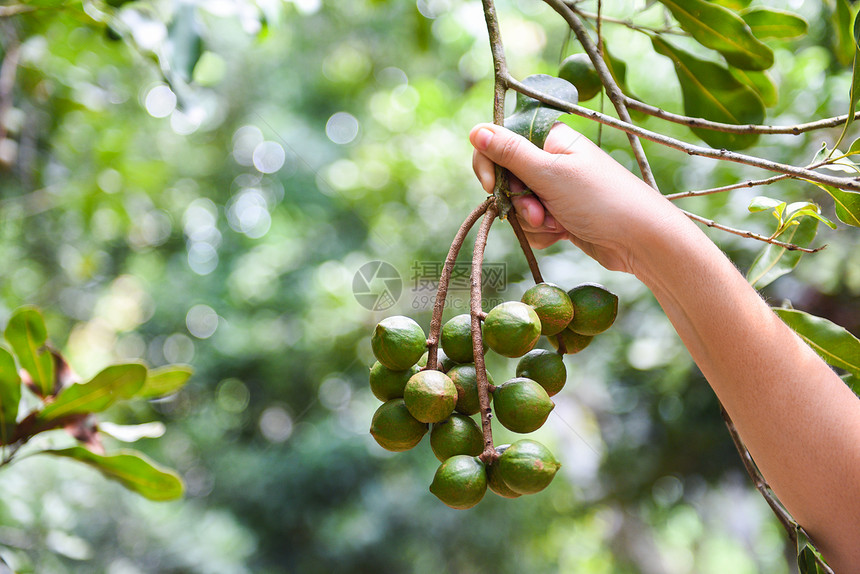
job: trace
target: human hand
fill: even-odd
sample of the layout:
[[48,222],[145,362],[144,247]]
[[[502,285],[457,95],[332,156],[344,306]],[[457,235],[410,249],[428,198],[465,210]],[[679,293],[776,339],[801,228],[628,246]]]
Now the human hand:
[[515,193],[523,191],[527,185],[535,194],[513,196],[512,201],[518,218],[532,245],[541,248],[567,238],[608,269],[632,273],[636,250],[641,247],[641,242],[659,228],[665,219],[678,213],[665,199],[586,138],[566,125],[559,123],[552,128],[542,151],[524,138],[502,127],[491,124],[479,124],[470,132],[470,140],[474,147],[473,168],[484,189],[491,194],[495,181],[495,164],[505,167],[512,173],[511,190]]

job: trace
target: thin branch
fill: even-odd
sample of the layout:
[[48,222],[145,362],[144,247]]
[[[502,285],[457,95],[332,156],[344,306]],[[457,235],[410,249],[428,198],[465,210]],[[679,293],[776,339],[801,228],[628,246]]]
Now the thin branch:
[[507,218],[516,236],[530,269],[535,283],[542,283],[543,279],[537,261],[518,219],[515,216]]
[[485,214],[476,237],[473,254],[470,282],[471,331],[479,399],[484,447],[481,457],[482,461],[487,464],[491,462],[495,456],[490,418],[491,414],[489,395],[489,387],[484,357],[481,324],[483,313],[481,305],[482,270],[485,249],[490,228],[497,215],[496,205],[491,204]]
[[743,188],[748,188],[767,185],[790,178],[790,176],[784,174],[760,180],[749,180],[719,187],[702,190],[696,190],[665,195],[664,197],[672,201],[689,197],[698,197]]
[[[494,87],[493,120],[494,124],[504,126],[505,108],[505,98],[508,87],[506,81],[508,74],[505,55],[496,11],[493,0],[482,0],[483,8],[494,65]],[[509,197],[506,170],[497,164],[495,170],[495,184],[493,192],[499,212],[500,218],[506,218],[512,207]]]
[[642,138],[691,155],[738,163],[788,175],[795,178],[807,180],[851,191],[860,191],[860,178],[842,178],[818,173],[805,168],[780,163],[723,149],[718,150],[695,145],[648,130],[615,118],[551,96],[523,84],[512,77],[507,77],[507,84],[511,89],[543,102],[559,110],[596,121],[628,133],[634,134]]
[[[561,0],[543,0],[565,19],[594,65],[609,98],[623,122],[630,124],[631,119],[627,110],[623,94],[608,69],[597,47],[593,42],[579,17]],[[641,143],[635,133],[627,132],[630,145],[639,167],[644,181],[657,190],[657,185]]]
[[[765,500],[787,533],[793,544],[797,546],[797,531],[802,532],[807,538],[811,540],[810,536],[793,518],[777,498],[769,485],[757,467],[749,451],[743,441],[729,414],[721,404],[720,407],[721,413],[732,440],[747,473],[752,480],[756,488]],[[812,554],[814,558],[825,574],[834,574],[833,570],[815,553]]]
[[19,4],[0,6],[0,18],[12,17],[18,14],[32,12],[38,9],[38,7],[34,6]]
[[775,245],[782,247],[790,251],[800,251],[806,253],[815,253],[824,249],[826,245],[816,248],[808,248],[789,243],[784,242],[752,232],[733,228],[720,224],[714,221],[700,216],[684,210],[681,210],[686,216],[709,227],[721,230],[729,233]]
[[720,404],[721,414],[734,444],[739,454],[744,467],[757,489],[765,499],[793,542],[797,542],[795,529],[798,525],[774,495],[770,487],[756,466],[751,455],[742,440],[732,420],[724,407]]
[[[823,119],[811,122],[789,126],[776,126],[752,124],[729,124],[707,120],[702,118],[691,117],[673,113],[640,101],[625,95],[624,99],[627,107],[664,120],[694,128],[708,129],[714,131],[739,134],[795,135],[817,130],[837,127],[844,124],[849,118],[848,114]],[[855,112],[855,119],[860,118],[860,112]]]
[[466,218],[455,235],[446,258],[440,277],[435,298],[429,336],[427,341],[428,347],[428,358],[426,368],[430,370],[436,370],[438,366],[438,348],[440,340],[440,334],[442,323],[442,318],[453,268],[460,250],[468,233],[479,218],[485,213],[494,199],[489,197],[470,213]]
[[8,113],[12,106],[12,96],[14,88],[20,52],[20,44],[11,26],[4,26],[4,33],[9,35],[10,38],[8,43],[5,47],[5,54],[0,65],[0,141],[4,140],[7,134],[6,125],[6,118]]
[[624,19],[616,18],[599,14],[594,14],[580,10],[567,1],[566,3],[579,17],[590,20],[595,20],[599,23],[604,22],[621,25],[635,31],[656,34],[668,34],[680,36],[690,36],[686,31],[668,27],[660,28],[639,25],[628,19]]

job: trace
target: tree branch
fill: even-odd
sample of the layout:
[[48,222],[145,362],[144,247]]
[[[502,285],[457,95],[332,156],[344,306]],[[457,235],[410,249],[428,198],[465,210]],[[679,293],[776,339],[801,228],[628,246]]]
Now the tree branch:
[[709,227],[721,230],[729,233],[775,245],[782,247],[790,251],[800,251],[806,253],[814,253],[820,251],[826,247],[826,245],[816,248],[808,248],[789,243],[784,242],[752,232],[733,228],[720,224],[714,221],[700,216],[684,210],[681,210],[686,216]]
[[428,357],[426,369],[435,371],[438,367],[438,348],[440,340],[440,334],[442,323],[442,318],[453,268],[460,250],[468,233],[478,219],[485,213],[494,199],[489,197],[470,213],[466,218],[455,235],[446,258],[443,269],[440,276],[436,294],[428,339]]
[[[757,467],[749,451],[745,445],[726,409],[720,403],[720,411],[738,454],[747,473],[752,480],[756,488],[765,500],[787,533],[793,544],[797,546],[797,532],[801,531],[807,538],[811,539],[808,534],[793,518],[776,497],[771,488]],[[814,558],[825,574],[834,574],[833,570],[815,553],[812,554]]]
[[515,216],[507,218],[516,236],[530,269],[535,283],[543,283],[543,278],[537,261],[518,219]]
[[664,197],[672,201],[683,198],[703,196],[747,187],[751,187],[767,185],[789,178],[790,176],[784,174],[760,180],[749,180],[719,187],[702,190],[697,190],[664,195]]
[[818,173],[809,169],[780,163],[723,149],[718,150],[692,144],[642,128],[590,109],[570,103],[533,89],[510,76],[506,79],[508,86],[516,91],[543,102],[559,110],[596,121],[606,125],[690,155],[738,163],[788,175],[794,178],[812,181],[851,191],[860,191],[860,178],[843,178]]
[[[624,99],[627,107],[664,120],[694,128],[698,128],[729,133],[742,134],[797,135],[816,130],[837,127],[844,124],[848,120],[849,115],[842,115],[806,123],[789,126],[777,126],[750,124],[730,124],[715,122],[701,118],[691,117],[673,113],[640,101],[625,95]],[[854,118],[860,118],[860,112],[856,112]]]
[[[594,65],[609,98],[623,122],[630,124],[631,120],[624,100],[624,96],[608,69],[599,50],[592,41],[587,31],[578,16],[562,0],[543,0],[565,19]],[[657,190],[657,185],[641,143],[633,132],[627,132],[630,145],[639,167],[644,181]]]
[[470,285],[471,331],[479,399],[484,446],[481,459],[485,464],[489,464],[495,456],[490,418],[491,414],[487,373],[484,358],[481,323],[484,316],[481,304],[482,272],[484,253],[490,228],[497,215],[497,208],[495,204],[491,204],[487,210],[476,237],[473,254]]
[[[497,125],[504,126],[505,110],[505,98],[508,87],[506,80],[508,74],[504,50],[496,12],[493,0],[482,0],[483,9],[489,37],[490,46],[494,64],[494,87],[493,122]],[[493,192],[500,217],[506,218],[512,207],[509,197],[509,193],[506,170],[497,164],[495,170],[495,184]]]

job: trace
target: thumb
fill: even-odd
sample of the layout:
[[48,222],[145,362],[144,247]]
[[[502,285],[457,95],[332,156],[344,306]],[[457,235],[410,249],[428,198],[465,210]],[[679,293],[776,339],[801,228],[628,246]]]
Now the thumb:
[[531,179],[545,167],[550,160],[550,155],[539,148],[523,137],[501,126],[485,123],[474,127],[470,134],[470,141],[477,150],[495,163],[508,169],[529,186]]

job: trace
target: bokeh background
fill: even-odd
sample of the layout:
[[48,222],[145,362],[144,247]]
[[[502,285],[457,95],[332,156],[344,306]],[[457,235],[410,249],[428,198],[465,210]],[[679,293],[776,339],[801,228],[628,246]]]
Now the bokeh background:
[[[426,439],[412,451],[394,455],[378,447],[366,432],[378,403],[367,388],[371,328],[385,316],[406,313],[428,328],[434,275],[460,222],[485,195],[472,175],[468,129],[492,116],[492,65],[480,2],[456,0],[146,0],[104,3],[44,1],[0,4],[0,37],[6,82],[0,81],[3,134],[0,146],[0,325],[22,303],[42,308],[53,340],[81,376],[92,375],[110,362],[142,358],[152,366],[190,362],[196,373],[186,388],[168,400],[115,408],[103,418],[120,423],[164,422],[165,436],[135,446],[182,473],[188,494],[181,502],[150,503],[74,462],[33,457],[0,469],[0,555],[19,572],[58,573],[480,573],[785,573],[793,571],[785,535],[743,472],[711,392],[649,292],[631,276],[607,272],[567,243],[538,253],[546,279],[569,288],[584,281],[599,281],[622,297],[617,324],[579,355],[565,358],[570,377],[546,426],[532,435],[550,446],[564,465],[551,487],[537,495],[507,501],[490,493],[472,511],[451,511],[427,491],[437,464]],[[850,70],[832,14],[850,4],[791,1],[785,6],[804,14],[811,26],[808,37],[775,46],[779,103],[769,110],[769,123],[791,124],[846,112]],[[821,228],[817,242],[830,245],[766,289],[764,296],[824,316],[860,334],[860,253],[857,230]],[[516,77],[556,71],[561,58],[575,50],[562,20],[538,0],[498,1],[509,66]],[[604,38],[615,56],[627,60],[630,89],[643,100],[680,112],[680,92],[669,61],[652,54],[646,37],[606,24]],[[645,143],[663,193],[714,186],[764,175],[755,170],[695,158]],[[486,262],[501,274],[483,292],[488,303],[520,298],[531,278],[507,223],[491,231]],[[684,202],[684,207],[729,225],[770,234],[771,216],[746,212],[753,189]],[[762,139],[752,153],[799,164],[810,161],[823,140],[834,141],[839,131]],[[634,169],[624,136],[578,118],[567,121]],[[762,246],[708,229],[709,235],[745,270]],[[816,199],[832,217],[832,202],[813,187],[791,181],[766,190],[787,201]],[[354,294],[358,272],[373,295],[400,284],[400,295],[371,308]],[[646,7],[644,1],[603,2],[606,12],[625,19]],[[513,376],[515,362],[492,357],[488,367],[497,381]],[[698,143],[688,130],[638,117],[643,125]],[[445,318],[466,311],[467,292],[454,289]],[[638,18],[661,25],[662,13],[653,7]],[[377,261],[397,272],[383,281]],[[496,426],[499,444],[515,438]],[[589,106],[611,109],[596,98]]]

